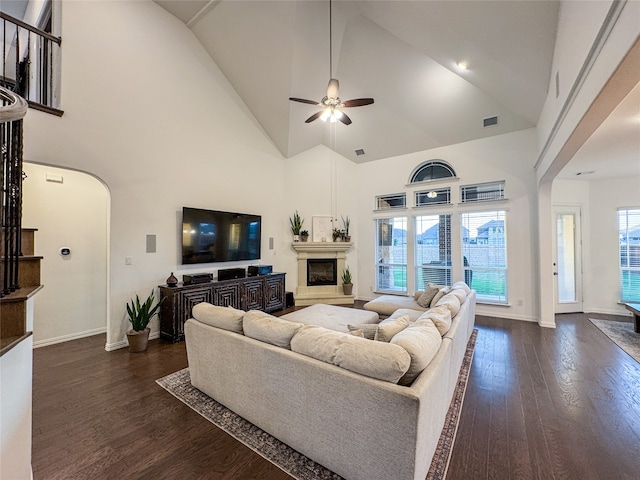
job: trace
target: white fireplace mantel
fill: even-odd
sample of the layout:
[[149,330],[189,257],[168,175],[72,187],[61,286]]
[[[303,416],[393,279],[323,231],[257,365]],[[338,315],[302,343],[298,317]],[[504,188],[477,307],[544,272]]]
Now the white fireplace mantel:
[[298,252],[345,252],[351,248],[353,242],[292,242],[292,247]]
[[307,286],[307,259],[337,259],[337,275],[339,279],[346,266],[346,252],[354,245],[350,242],[291,242],[292,248],[297,252],[298,262],[298,285],[295,296],[295,306],[304,306],[319,303],[340,305],[338,304],[354,304],[354,295],[344,295],[342,285],[339,280],[338,285]]

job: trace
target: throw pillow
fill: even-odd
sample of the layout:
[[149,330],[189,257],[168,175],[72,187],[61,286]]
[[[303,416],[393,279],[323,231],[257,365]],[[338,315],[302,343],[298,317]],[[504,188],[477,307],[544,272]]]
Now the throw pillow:
[[377,329],[375,335],[374,340],[381,342],[390,342],[395,335],[409,326],[409,318],[406,314],[402,316],[397,318],[392,321],[383,323],[377,325]]
[[424,290],[419,290],[414,293],[414,301],[416,301],[417,302],[420,297],[424,292]]
[[409,368],[398,383],[405,386],[411,385],[418,375],[427,367],[438,351],[442,342],[442,338],[438,330],[431,320],[420,320],[400,332],[391,340],[391,344],[400,346],[406,350],[411,359]]
[[450,309],[445,305],[441,305],[432,308],[423,314],[418,321],[419,322],[424,320],[429,319],[434,323],[440,333],[441,336],[443,336],[447,333],[451,326],[452,321]]
[[442,287],[434,284],[428,284],[427,288],[417,300],[417,302],[421,307],[425,308],[429,308],[433,299]]
[[245,314],[243,318],[243,328],[245,336],[267,343],[284,348],[290,349],[290,343],[293,336],[304,324],[293,322],[278,318],[261,311],[253,310]]
[[350,330],[349,333],[354,336],[362,338],[365,338],[364,333],[365,332],[361,329],[352,329],[354,330]]
[[352,333],[359,330],[362,331],[363,337],[370,340],[374,340],[378,326],[377,324],[366,324],[354,325],[348,324],[347,327],[350,333]]
[[239,310],[232,307],[225,307],[213,305],[209,303],[203,302],[193,306],[192,313],[193,318],[208,325],[242,334],[243,330],[242,319],[245,314],[244,310]]
[[431,307],[435,307],[440,299],[450,291],[450,287],[445,286],[445,287],[440,288],[431,301],[430,306]]

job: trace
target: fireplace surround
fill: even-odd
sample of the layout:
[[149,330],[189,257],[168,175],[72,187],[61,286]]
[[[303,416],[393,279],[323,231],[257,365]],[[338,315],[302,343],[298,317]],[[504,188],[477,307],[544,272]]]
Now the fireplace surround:
[[[298,284],[295,295],[295,306],[305,306],[320,303],[337,305],[354,303],[354,295],[344,295],[341,282],[339,280],[340,276],[346,265],[346,253],[353,244],[349,242],[292,242],[292,247],[297,252],[298,266]],[[309,282],[310,276],[309,265],[311,265],[311,274],[315,281]],[[327,273],[331,271],[329,263],[333,266],[331,276]],[[314,274],[315,266],[320,268]]]

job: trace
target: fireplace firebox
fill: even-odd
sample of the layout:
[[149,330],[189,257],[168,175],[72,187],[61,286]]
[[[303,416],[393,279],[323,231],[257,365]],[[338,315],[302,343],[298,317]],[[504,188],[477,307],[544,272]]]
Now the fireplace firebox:
[[307,286],[337,285],[337,259],[307,259]]

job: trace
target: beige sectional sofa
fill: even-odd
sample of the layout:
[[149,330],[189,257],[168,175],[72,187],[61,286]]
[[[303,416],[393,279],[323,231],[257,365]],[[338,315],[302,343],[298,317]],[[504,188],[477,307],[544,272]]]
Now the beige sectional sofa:
[[[455,311],[455,300],[424,312],[400,309],[378,325],[351,325],[352,334],[286,320],[255,311],[247,312],[204,304],[194,306],[193,317],[184,325],[191,380],[195,387],[291,447],[348,480],[412,480],[425,478],[442,429],[474,322],[475,312],[475,291],[469,291],[453,317],[447,320],[446,310]],[[386,340],[390,342],[366,339],[364,335]]]

